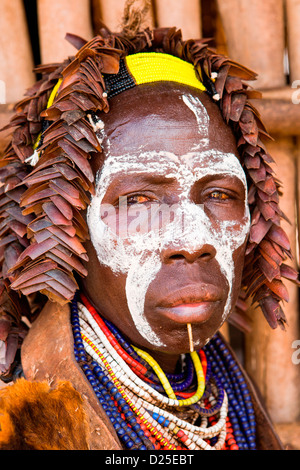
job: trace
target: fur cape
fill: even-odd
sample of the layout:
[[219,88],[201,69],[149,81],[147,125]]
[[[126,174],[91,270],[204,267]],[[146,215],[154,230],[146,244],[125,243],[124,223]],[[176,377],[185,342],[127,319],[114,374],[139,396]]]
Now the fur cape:
[[40,382],[31,382],[21,378],[12,385],[6,387],[0,391],[0,450],[88,450],[88,429],[86,415],[82,405],[83,401],[80,395],[72,386],[70,382],[60,381],[53,390],[46,381]]

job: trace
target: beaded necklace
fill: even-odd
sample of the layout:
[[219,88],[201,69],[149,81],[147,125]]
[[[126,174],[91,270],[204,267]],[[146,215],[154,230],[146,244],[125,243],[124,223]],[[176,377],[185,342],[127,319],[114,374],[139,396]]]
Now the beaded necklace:
[[221,339],[217,336],[202,350],[198,352],[194,351],[184,357],[184,366],[179,374],[165,374],[153,358],[147,353],[129,344],[122,336],[115,326],[101,317],[89,303],[82,293],[79,302],[77,294],[72,303],[71,316],[74,339],[74,351],[76,359],[94,390],[95,394],[112,424],[124,448],[141,450],[160,449],[170,450],[255,449],[255,420],[251,399],[239,368]]

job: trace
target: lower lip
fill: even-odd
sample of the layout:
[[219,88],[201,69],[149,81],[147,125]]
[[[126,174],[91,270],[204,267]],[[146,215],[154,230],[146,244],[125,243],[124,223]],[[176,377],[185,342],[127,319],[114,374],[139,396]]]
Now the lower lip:
[[178,323],[203,323],[207,321],[211,316],[213,312],[216,302],[209,301],[211,302],[205,302],[188,304],[184,304],[178,305],[171,307],[161,307],[159,308],[162,314],[169,319]]

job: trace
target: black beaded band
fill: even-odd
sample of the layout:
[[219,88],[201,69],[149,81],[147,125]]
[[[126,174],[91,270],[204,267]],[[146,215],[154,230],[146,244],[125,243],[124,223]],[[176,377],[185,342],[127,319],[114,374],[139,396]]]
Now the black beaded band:
[[132,88],[136,86],[136,84],[134,80],[131,76],[127,69],[124,59],[120,59],[120,66],[118,74],[105,74],[104,79],[106,86],[106,91],[109,99],[116,95],[128,89]]

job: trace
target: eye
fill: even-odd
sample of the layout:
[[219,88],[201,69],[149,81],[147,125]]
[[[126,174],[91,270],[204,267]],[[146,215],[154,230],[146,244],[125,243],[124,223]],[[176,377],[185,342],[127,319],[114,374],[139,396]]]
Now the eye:
[[228,194],[223,191],[214,191],[209,194],[209,198],[214,199],[212,200],[223,201],[228,199],[231,197]]
[[127,203],[128,205],[135,204],[142,204],[150,201],[151,200],[148,196],[137,194],[133,195],[127,196]]
[[134,194],[130,194],[119,196],[117,200],[115,200],[113,204],[117,209],[121,207],[124,209],[134,205],[143,205],[147,207],[150,203],[157,202],[157,198],[152,194],[138,193],[132,193]]

